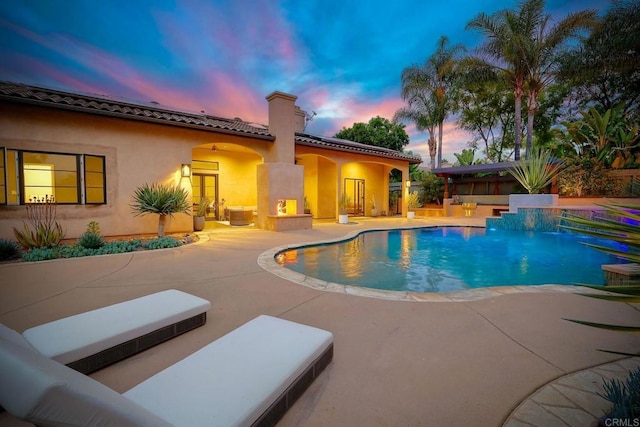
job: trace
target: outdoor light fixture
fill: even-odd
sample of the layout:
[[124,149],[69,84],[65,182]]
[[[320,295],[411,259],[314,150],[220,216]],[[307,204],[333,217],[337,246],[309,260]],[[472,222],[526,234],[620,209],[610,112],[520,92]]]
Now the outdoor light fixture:
[[181,167],[181,176],[184,177],[190,177],[191,175],[191,164],[185,163],[183,163]]
[[406,188],[410,188],[411,186],[411,182],[410,180],[406,180],[405,184]]

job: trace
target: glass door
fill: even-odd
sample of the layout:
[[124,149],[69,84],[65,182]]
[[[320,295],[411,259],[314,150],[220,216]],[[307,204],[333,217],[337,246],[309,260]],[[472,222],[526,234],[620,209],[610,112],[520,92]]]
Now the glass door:
[[345,178],[344,183],[344,191],[349,198],[350,204],[347,209],[349,214],[357,216],[364,216],[365,183],[364,179]]
[[194,204],[193,209],[196,210],[203,199],[206,200],[207,206],[205,217],[206,220],[218,220],[220,216],[218,198],[218,174],[197,174],[193,173],[193,200]]

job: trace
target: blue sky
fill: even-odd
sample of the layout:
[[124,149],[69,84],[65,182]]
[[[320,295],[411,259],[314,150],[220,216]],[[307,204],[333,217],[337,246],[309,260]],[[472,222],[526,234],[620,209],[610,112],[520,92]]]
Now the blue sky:
[[[341,129],[378,115],[391,119],[395,111],[403,105],[400,95],[400,74],[406,66],[423,62],[432,53],[441,34],[449,37],[451,45],[460,43],[472,49],[481,39],[476,32],[465,30],[466,23],[480,12],[492,13],[500,9],[517,7],[516,1],[498,0],[396,0],[392,1],[308,0],[3,0],[0,5],[0,79],[58,89],[109,96],[130,101],[157,102],[168,107],[263,123],[267,122],[266,95],[276,90],[297,95],[300,108],[318,114],[306,129],[309,133],[331,136]],[[546,0],[546,12],[560,19],[571,12],[591,8],[603,13],[609,6],[609,0]],[[444,157],[454,162],[453,153],[464,149],[470,137],[452,122],[445,126]],[[427,136],[407,125],[411,141],[408,148],[428,160]]]

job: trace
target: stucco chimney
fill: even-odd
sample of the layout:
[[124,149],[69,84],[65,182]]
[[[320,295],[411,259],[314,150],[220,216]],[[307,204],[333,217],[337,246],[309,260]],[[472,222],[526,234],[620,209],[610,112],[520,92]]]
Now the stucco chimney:
[[266,97],[268,102],[269,132],[275,136],[275,140],[269,157],[266,161],[272,163],[295,163],[295,143],[294,139],[296,130],[297,120],[296,109],[295,104],[296,96],[276,91]]

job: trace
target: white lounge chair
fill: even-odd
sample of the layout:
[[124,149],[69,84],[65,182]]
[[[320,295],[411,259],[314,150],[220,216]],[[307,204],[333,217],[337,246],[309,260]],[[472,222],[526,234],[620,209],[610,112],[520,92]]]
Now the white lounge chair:
[[148,379],[123,394],[118,393],[90,378],[48,358],[35,351],[18,335],[0,337],[0,404],[9,412],[21,419],[41,425],[162,426],[273,426],[294,402],[332,360],[333,352],[333,337],[331,332],[265,315],[254,319]]
[[[90,373],[200,326],[206,322],[206,313],[211,306],[209,301],[187,293],[176,290],[167,290],[54,321],[28,329],[21,334],[29,344],[44,356],[65,364],[83,373]],[[6,326],[0,325],[0,335]]]

